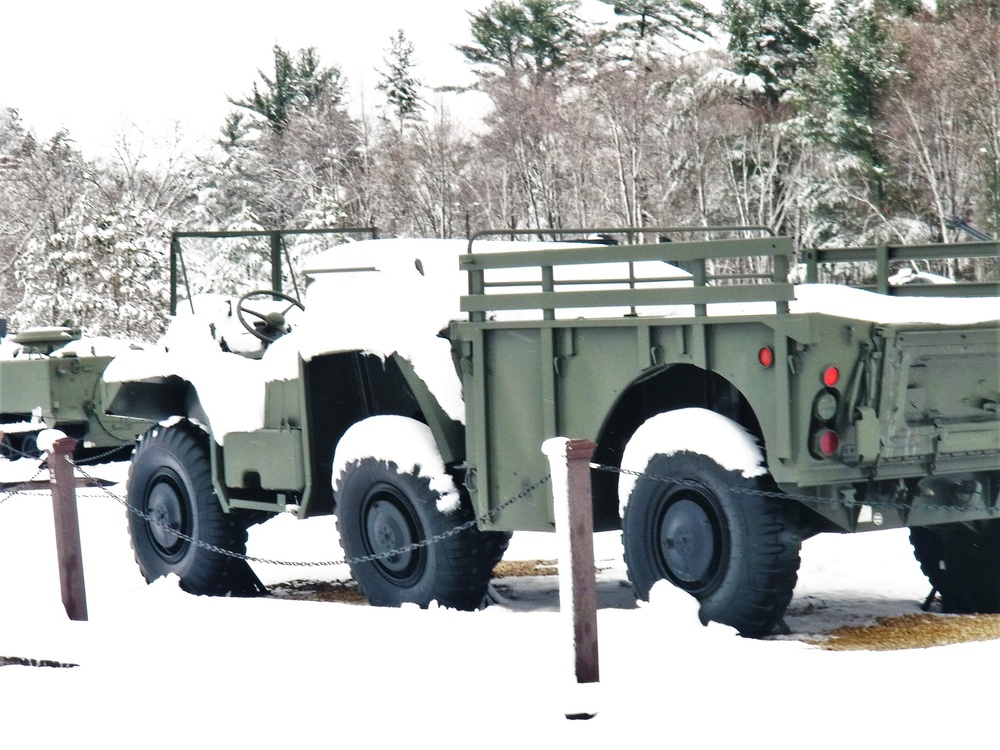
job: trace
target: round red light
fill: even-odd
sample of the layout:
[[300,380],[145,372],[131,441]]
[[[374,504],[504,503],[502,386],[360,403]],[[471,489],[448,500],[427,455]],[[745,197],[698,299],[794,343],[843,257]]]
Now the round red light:
[[766,368],[770,368],[774,362],[774,353],[772,348],[768,347],[762,347],[758,353],[758,360],[761,365]]
[[820,435],[819,444],[819,448],[822,453],[827,456],[831,456],[835,454],[839,447],[839,437],[835,431],[826,431]]
[[840,373],[838,367],[830,366],[825,369],[822,376],[822,382],[828,387],[834,387],[839,381]]

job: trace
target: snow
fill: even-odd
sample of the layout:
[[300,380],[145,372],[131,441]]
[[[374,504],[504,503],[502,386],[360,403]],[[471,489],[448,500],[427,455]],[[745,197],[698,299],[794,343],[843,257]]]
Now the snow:
[[[789,742],[816,748],[881,747],[925,748],[979,744],[993,733],[994,697],[978,687],[986,666],[1000,657],[1000,642],[983,642],[897,652],[826,652],[798,640],[747,641],[723,626],[699,626],[691,599],[667,586],[654,587],[650,604],[636,607],[626,586],[617,534],[597,534],[601,682],[585,695],[576,692],[564,661],[564,625],[556,609],[556,577],[500,580],[508,597],[482,611],[386,609],[339,603],[195,597],[182,593],[172,578],[145,585],[131,559],[123,507],[101,489],[78,493],[89,622],[69,622],[60,603],[50,503],[46,491],[23,492],[0,503],[0,656],[45,659],[80,665],[71,669],[0,666],[4,748],[65,747],[82,742],[105,748],[237,747],[246,750],[285,747],[309,750],[348,745],[502,748],[519,747],[636,747],[664,743],[679,747],[744,747]],[[881,531],[873,534],[817,537],[805,543],[798,587],[787,619],[794,633],[824,633],[841,624],[869,622],[879,615],[915,613],[930,588],[913,559],[904,531]],[[338,560],[335,526],[329,517],[300,521],[285,514],[251,530],[250,554],[295,562]],[[306,569],[253,564],[264,583],[307,577],[339,581],[349,575],[344,565]],[[553,535],[516,534],[507,559],[554,558]],[[564,718],[583,702],[598,714],[587,722]],[[123,465],[90,469],[95,476],[122,479]],[[7,467],[30,477],[37,465],[19,461]]]
[[[194,311],[183,310],[176,315],[158,347],[120,353],[104,373],[107,382],[120,382],[178,375],[195,385],[216,440],[224,445],[226,434],[260,429],[264,424],[264,382],[297,378],[300,363],[326,353],[358,351],[384,358],[397,355],[408,361],[451,420],[465,423],[462,383],[453,361],[450,342],[442,335],[451,321],[463,319],[459,298],[468,291],[468,279],[456,260],[469,247],[465,240],[385,239],[346,243],[312,257],[302,271],[311,279],[304,300],[306,312],[287,310],[291,331],[265,350],[236,320],[231,299],[205,294],[195,300]],[[981,299],[933,298],[897,298],[831,284],[800,284],[789,309],[794,313],[820,312],[880,323],[939,322],[955,324],[1000,320],[1000,308]],[[610,288],[594,280],[629,277],[628,263],[558,267],[558,281],[591,281],[589,289]],[[631,272],[648,286],[690,286],[690,275],[670,263],[646,262],[633,264]],[[475,243],[476,253],[575,246],[542,242],[483,241]],[[773,314],[774,303],[709,305],[709,315]],[[693,315],[692,305],[641,307],[639,315],[673,317]],[[627,309],[559,310],[559,317],[574,318],[584,314],[605,318],[627,313]],[[499,271],[493,281],[523,283],[531,269]],[[541,316],[538,310],[505,312],[494,317],[517,320]],[[265,312],[266,301],[255,300],[253,306]],[[242,356],[235,351],[255,353],[256,358]],[[285,310],[287,303],[276,302],[278,309]],[[222,351],[222,340],[231,351]]]
[[[96,337],[83,337],[71,340],[53,350],[50,356],[55,357],[85,357],[90,356],[115,357],[143,346],[135,342],[109,337]],[[0,360],[10,360],[20,358],[30,358],[34,356],[42,356],[27,351],[27,347],[14,341],[12,337],[5,337],[0,342]],[[54,337],[68,329],[57,327],[40,327],[29,329],[25,332],[45,333],[49,331]]]
[[981,298],[934,297],[901,297],[882,295],[869,291],[833,284],[803,284],[795,286],[796,298],[790,305],[792,313],[823,313],[883,324],[907,324],[918,323],[956,325],[964,325],[985,322],[1000,321],[1000,308],[993,297]]
[[430,489],[440,494],[436,505],[441,513],[450,513],[458,510],[461,496],[452,478],[447,472],[429,426],[411,419],[394,415],[379,415],[355,423],[338,442],[334,456],[332,474],[335,491],[339,489],[342,472],[350,462],[369,457],[374,457],[395,462],[399,473],[403,474],[412,472],[421,477],[428,477]]
[[[739,472],[745,477],[755,477],[766,473],[763,453],[755,438],[740,425],[715,412],[699,408],[684,408],[655,415],[643,423],[632,436],[624,449],[621,466],[625,472],[642,473],[656,454],[671,455],[682,450],[699,453],[713,459],[726,470]],[[624,515],[624,510],[638,477],[632,473],[622,473],[619,478],[619,497],[620,513]]]

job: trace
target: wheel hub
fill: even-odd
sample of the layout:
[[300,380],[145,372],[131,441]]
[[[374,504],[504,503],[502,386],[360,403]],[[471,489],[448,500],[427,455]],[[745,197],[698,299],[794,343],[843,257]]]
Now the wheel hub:
[[669,505],[659,526],[659,549],[662,561],[677,584],[688,589],[696,588],[710,577],[717,550],[717,539],[710,517],[700,504],[690,499],[681,499]]
[[150,535],[158,551],[167,556],[175,554],[183,546],[183,540],[176,534],[182,529],[184,521],[184,502],[178,490],[170,482],[162,481],[154,485],[149,494],[146,512],[152,520],[148,523]]
[[413,574],[419,564],[419,550],[406,550],[407,546],[413,544],[417,538],[412,518],[400,504],[390,497],[376,498],[370,503],[365,518],[365,536],[370,554],[379,556],[375,561],[385,574],[397,580],[405,580]]

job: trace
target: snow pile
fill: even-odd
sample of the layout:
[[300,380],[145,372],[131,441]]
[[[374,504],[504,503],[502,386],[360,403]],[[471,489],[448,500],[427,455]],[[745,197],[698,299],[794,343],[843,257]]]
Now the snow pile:
[[892,286],[899,286],[909,284],[956,284],[954,280],[944,276],[924,271],[917,271],[910,267],[903,267],[896,273],[888,277],[888,283]]
[[452,478],[447,472],[430,428],[426,425],[405,417],[390,415],[382,415],[369,418],[354,424],[337,443],[332,472],[335,492],[339,490],[342,472],[349,463],[369,456],[394,461],[400,474],[414,473],[418,476],[430,478],[429,488],[438,494],[437,507],[441,513],[450,513],[459,509],[461,496]]
[[622,515],[638,478],[636,474],[642,473],[655,455],[662,454],[668,456],[682,450],[698,453],[713,459],[726,470],[739,472],[745,477],[755,477],[766,473],[763,453],[755,437],[733,421],[715,412],[698,408],[686,408],[654,415],[640,426],[629,440],[623,453],[621,468],[628,473],[619,474],[619,502]]
[[205,408],[216,440],[222,443],[227,433],[260,429],[264,419],[264,368],[261,361],[222,351],[205,320],[195,314],[179,313],[172,322],[159,347],[138,351],[128,351],[115,358],[105,370],[104,379],[110,383],[149,380],[175,375],[194,384],[202,404]]

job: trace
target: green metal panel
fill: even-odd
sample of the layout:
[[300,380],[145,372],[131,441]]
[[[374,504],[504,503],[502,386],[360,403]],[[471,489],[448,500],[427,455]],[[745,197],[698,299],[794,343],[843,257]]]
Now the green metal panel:
[[[690,243],[470,254],[461,259],[470,276],[470,295],[462,301],[470,321],[452,324],[451,336],[461,354],[468,418],[468,461],[477,513],[486,513],[522,491],[547,471],[538,447],[550,436],[565,435],[598,441],[622,399],[639,383],[668,373],[674,364],[699,368],[735,388],[755,414],[766,447],[770,471],[780,486],[847,531],[867,528],[851,498],[876,482],[883,488],[900,479],[920,479],[939,473],[1000,471],[1000,335],[992,325],[885,327],[839,315],[786,313],[793,291],[785,281],[790,246],[766,237],[766,242]],[[659,259],[668,251],[695,270],[691,287],[586,289],[557,273],[560,263],[573,265]],[[722,281],[703,272],[705,260],[752,250],[771,256],[774,268],[770,283]],[[531,502],[517,503],[492,520],[497,528],[546,530],[552,527],[550,500],[540,492]],[[637,317],[612,310],[605,315],[555,319],[559,309],[643,306],[649,304],[693,304],[695,317]],[[829,458],[814,452],[809,440],[824,428],[813,406],[827,392],[835,395],[832,422],[847,443],[843,453]],[[882,515],[885,526],[946,521],[942,511],[917,497],[906,509]],[[705,306],[723,300],[772,301],[772,312],[727,317],[703,315]],[[890,261],[908,254],[897,248],[880,247],[866,254],[877,266],[881,289],[886,292]],[[492,281],[492,270],[533,266],[542,273],[531,283]],[[487,320],[488,314],[523,309],[541,311],[539,321]],[[990,517],[989,497],[963,510],[966,518]],[[765,368],[756,357],[765,345],[773,351],[774,365]],[[833,386],[823,383],[824,372],[833,365],[841,374]]]
[[267,490],[290,491],[303,491],[305,484],[302,432],[296,429],[265,429],[257,431],[227,434],[223,447],[224,483],[231,488],[261,488]]

